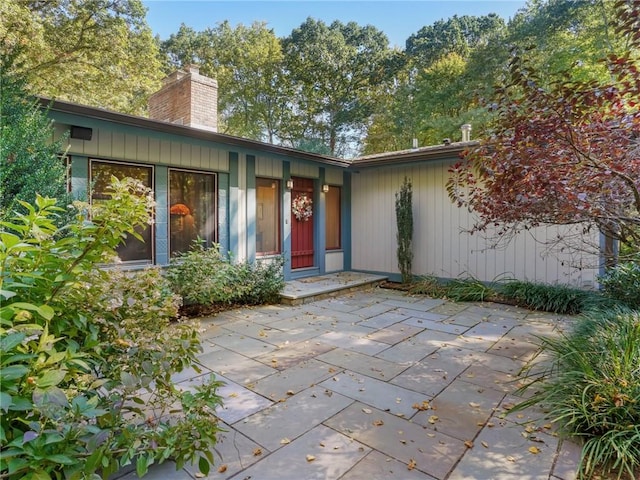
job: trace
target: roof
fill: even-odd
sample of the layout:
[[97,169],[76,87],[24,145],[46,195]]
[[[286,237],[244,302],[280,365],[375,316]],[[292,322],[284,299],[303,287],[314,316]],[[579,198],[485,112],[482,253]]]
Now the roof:
[[326,155],[313,153],[230,135],[218,133],[187,126],[112,111],[100,108],[40,97],[39,99],[42,106],[52,111],[80,116],[170,134],[264,152],[346,168],[356,168],[382,166],[447,159],[458,155],[467,148],[478,145],[478,141],[459,142],[363,156],[352,159],[342,159]]
[[239,137],[209,131],[187,126],[131,115],[116,112],[104,109],[40,97],[40,104],[51,111],[82,116],[93,119],[107,121],[122,125],[126,125],[169,134],[173,134],[237,147],[265,152],[337,166],[347,167],[352,163],[348,160],[294,149]]
[[350,162],[352,167],[361,167],[384,166],[425,161],[432,161],[448,159],[459,156],[461,152],[467,149],[478,145],[479,141],[470,141],[468,142],[455,142],[446,144],[429,146],[392,152],[362,156],[354,159]]

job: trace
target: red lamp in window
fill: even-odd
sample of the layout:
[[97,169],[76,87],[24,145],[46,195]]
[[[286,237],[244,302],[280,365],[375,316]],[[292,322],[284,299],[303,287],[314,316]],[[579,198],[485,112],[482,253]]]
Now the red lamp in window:
[[186,205],[181,203],[173,204],[170,208],[170,214],[173,215],[178,215],[183,216],[190,215],[190,209]]

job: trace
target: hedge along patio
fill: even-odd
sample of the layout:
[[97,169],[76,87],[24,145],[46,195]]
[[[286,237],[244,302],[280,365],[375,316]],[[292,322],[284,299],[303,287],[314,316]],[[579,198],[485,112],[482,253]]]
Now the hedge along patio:
[[[163,93],[154,100],[171,103],[192,102],[190,113],[156,108],[158,119],[152,120],[69,103],[44,101],[59,136],[70,133],[66,152],[71,171],[70,184],[74,194],[85,197],[93,184],[93,199],[98,202],[109,175],[137,177],[154,189],[157,203],[154,226],[142,234],[148,240],[143,244],[131,241],[120,249],[121,260],[127,265],[167,265],[172,254],[185,250],[198,237],[208,244],[219,243],[223,252],[229,252],[238,260],[266,259],[281,254],[285,256],[285,280],[348,270],[376,273],[399,279],[396,257],[395,196],[405,176],[413,182],[414,214],[414,274],[453,278],[469,275],[487,282],[502,276],[524,280],[588,287],[594,286],[600,258],[568,251],[559,257],[545,255],[545,247],[533,239],[552,240],[562,229],[546,228],[520,235],[505,249],[492,249],[486,240],[463,232],[473,224],[472,214],[451,204],[445,189],[448,167],[459,160],[459,153],[475,142],[459,142],[346,160],[215,133],[216,124],[206,126],[207,118],[198,118],[209,104],[215,110],[216,83],[198,74],[197,68],[168,77],[164,89],[189,91],[172,99]],[[292,213],[292,203],[304,197],[311,201],[312,217],[299,220]],[[569,266],[581,263],[581,271]],[[197,96],[200,88],[209,89]]]

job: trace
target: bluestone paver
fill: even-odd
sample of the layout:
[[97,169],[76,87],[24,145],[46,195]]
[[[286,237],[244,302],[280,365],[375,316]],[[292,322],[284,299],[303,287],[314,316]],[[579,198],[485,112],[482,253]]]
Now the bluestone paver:
[[[198,357],[203,372],[190,369],[178,375],[179,388],[192,389],[214,374],[226,384],[218,390],[225,403],[216,413],[224,430],[212,451],[217,461],[207,478],[241,480],[321,480],[399,479],[404,480],[575,480],[581,448],[567,441],[559,443],[555,426],[548,423],[540,406],[512,412],[512,407],[532,393],[518,390],[526,380],[524,376],[540,361],[547,365],[551,359],[539,353],[539,336],[554,335],[566,330],[574,320],[505,305],[449,302],[392,290],[375,289],[293,306],[276,305],[237,309],[202,320],[203,351]],[[151,467],[148,480],[184,480],[202,477],[194,465],[175,473],[175,463]],[[297,294],[320,286],[312,280],[296,282]],[[135,479],[135,473],[126,473],[127,480]]]

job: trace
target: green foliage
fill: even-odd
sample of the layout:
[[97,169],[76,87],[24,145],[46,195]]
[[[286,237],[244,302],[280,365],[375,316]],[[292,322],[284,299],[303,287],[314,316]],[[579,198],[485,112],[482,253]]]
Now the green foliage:
[[412,249],[413,227],[412,186],[411,182],[405,177],[404,181],[399,191],[395,195],[395,206],[397,230],[397,253],[398,267],[401,273],[403,283],[409,283],[412,279],[412,267],[413,253]]
[[438,280],[435,276],[420,276],[412,282],[409,291],[412,294],[417,294],[426,295],[437,298],[446,297],[446,286]]
[[605,313],[601,311],[590,312],[582,321],[579,328],[569,336],[544,340],[543,347],[553,355],[555,359],[552,365],[541,374],[535,374],[525,388],[535,387],[539,390],[529,399],[516,406],[515,411],[540,403],[544,404],[549,418],[560,424],[568,435],[580,438],[585,441],[580,467],[581,473],[590,478],[596,469],[602,469],[605,474],[613,472],[630,479],[634,478],[640,467],[640,312],[623,309],[610,309]]
[[27,213],[1,224],[0,237],[0,344],[2,348],[0,383],[0,471],[3,478],[35,480],[55,478],[97,478],[96,471],[105,477],[135,460],[137,475],[143,475],[151,464],[174,459],[179,467],[201,455],[201,470],[213,461],[210,447],[214,444],[219,427],[212,411],[222,402],[215,392],[220,383],[212,380],[186,392],[172,381],[173,375],[187,368],[197,368],[195,356],[200,350],[196,323],[170,322],[176,315],[179,301],[157,269],[134,273],[97,267],[115,257],[114,249],[124,236],[149,221],[154,204],[150,191],[134,181],[112,179],[111,198],[94,206],[76,202],[77,218],[62,229],[70,234],[61,236],[53,221],[63,210],[55,206],[56,200],[38,196],[34,205],[20,203]]
[[228,305],[237,304],[246,304],[251,305],[277,302],[284,285],[284,278],[282,272],[284,261],[281,257],[254,263],[247,262],[235,263],[221,254],[219,244],[207,249],[196,242],[193,249],[173,259],[166,275],[174,290],[190,303],[204,306],[218,304]]
[[625,303],[631,307],[640,308],[640,263],[636,262],[624,262],[610,268],[604,276],[599,277],[598,281],[603,288],[605,295]]
[[0,5],[0,52],[16,57],[11,69],[26,76],[33,93],[130,113],[142,114],[146,109],[147,96],[159,87],[161,71],[157,44],[145,19],[146,10],[140,0],[91,1],[61,0],[41,2],[17,0],[4,0]]
[[3,63],[0,67],[0,220],[6,220],[17,210],[25,212],[18,201],[25,201],[31,204],[35,202],[36,194],[58,198],[62,207],[70,200],[66,192],[66,174],[64,162],[58,155],[63,150],[61,142],[51,142],[51,124],[35,99],[25,95],[25,79],[8,72],[7,59],[3,59]]
[[468,278],[466,279],[455,279],[449,282],[445,286],[445,294],[447,298],[456,301],[484,301],[496,293],[495,291],[489,286],[477,279],[473,278]]
[[499,291],[500,294],[516,301],[521,305],[534,310],[545,311],[563,314],[575,314],[580,313],[585,309],[585,305],[591,300],[595,293],[582,290],[563,285],[552,285],[521,281],[508,281],[500,286]]

